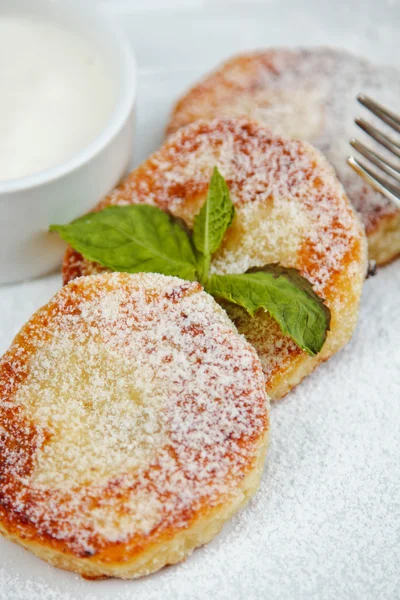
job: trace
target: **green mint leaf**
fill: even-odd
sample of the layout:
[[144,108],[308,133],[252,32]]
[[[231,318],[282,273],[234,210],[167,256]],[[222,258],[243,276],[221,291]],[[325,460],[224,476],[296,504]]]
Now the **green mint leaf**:
[[66,225],[50,225],[50,231],[55,231],[76,250],[87,259],[98,263],[112,270],[132,273],[141,272],[156,272],[168,275],[173,275],[190,280],[196,280],[196,259],[189,235],[171,216],[154,206],[141,204],[119,207],[108,207],[101,211],[85,215]]
[[314,291],[311,285],[296,269],[283,267],[272,263],[260,269],[251,269],[246,274],[230,275],[212,275],[205,286],[207,292],[216,297],[222,298],[245,308],[252,317],[256,311],[261,308],[267,311],[277,322],[285,335],[290,335],[297,345],[313,357],[322,349],[330,324],[330,313],[329,309]]
[[211,256],[220,246],[227,228],[230,226],[234,215],[234,207],[231,201],[228,187],[225,180],[215,166],[211,178],[206,201],[195,218],[193,230],[193,242],[197,251],[200,255],[198,259],[199,269],[201,272],[201,279],[204,283],[207,278]]

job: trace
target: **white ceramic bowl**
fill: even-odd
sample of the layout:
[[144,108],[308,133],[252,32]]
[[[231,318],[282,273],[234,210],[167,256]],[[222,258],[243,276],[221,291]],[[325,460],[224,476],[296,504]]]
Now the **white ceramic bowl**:
[[91,0],[0,0],[0,14],[30,14],[48,17],[71,28],[95,43],[112,70],[112,76],[118,87],[115,106],[104,129],[91,144],[84,148],[65,163],[29,176],[0,182],[0,284],[38,276],[54,270],[61,262],[64,246],[57,235],[48,233],[49,223],[66,223],[88,210],[115,185],[127,169],[132,152],[133,140],[133,113],[136,90],[136,67],[132,51],[122,32],[100,11],[98,3]]

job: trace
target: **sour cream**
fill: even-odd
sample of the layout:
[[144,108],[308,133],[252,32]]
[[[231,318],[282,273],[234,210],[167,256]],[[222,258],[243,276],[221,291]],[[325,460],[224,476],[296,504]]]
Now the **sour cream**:
[[71,31],[50,21],[20,16],[1,16],[0,21],[0,181],[30,175],[67,161],[96,138],[108,122],[116,101],[115,83],[108,64],[95,45]]

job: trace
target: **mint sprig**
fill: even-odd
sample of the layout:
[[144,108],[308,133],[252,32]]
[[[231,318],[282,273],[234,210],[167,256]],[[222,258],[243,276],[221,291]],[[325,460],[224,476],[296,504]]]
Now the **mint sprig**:
[[87,259],[98,263],[112,270],[132,273],[143,272],[156,272],[201,282],[208,293],[218,298],[227,300],[242,307],[252,316],[259,310],[265,310],[275,319],[284,334],[291,336],[298,346],[313,357],[320,351],[325,341],[330,324],[330,311],[305,278],[295,269],[273,264],[251,269],[247,273],[231,275],[208,275],[212,256],[219,248],[234,216],[234,209],[226,182],[215,166],[211,179],[206,200],[195,219],[192,235],[186,230],[180,220],[154,206],[144,204],[108,207],[98,212],[88,214],[65,225],[50,225],[50,231],[55,231],[76,250]]

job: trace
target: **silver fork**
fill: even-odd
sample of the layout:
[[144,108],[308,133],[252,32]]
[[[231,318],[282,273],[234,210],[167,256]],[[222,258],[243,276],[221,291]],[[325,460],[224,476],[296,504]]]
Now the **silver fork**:
[[[398,164],[384,157],[355,139],[350,140],[351,146],[366,159],[389,177],[387,178],[382,177],[379,173],[373,170],[362,161],[351,155],[347,160],[351,168],[375,189],[400,208],[400,136],[398,141],[393,137],[386,134],[370,124],[362,118],[358,116],[354,121],[361,129],[398,159]],[[396,133],[400,134],[400,117],[390,110],[363,94],[359,94],[356,99],[372,113],[386,124],[392,128]]]

